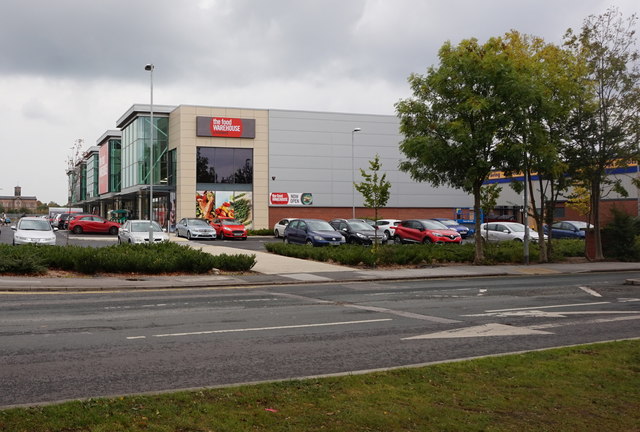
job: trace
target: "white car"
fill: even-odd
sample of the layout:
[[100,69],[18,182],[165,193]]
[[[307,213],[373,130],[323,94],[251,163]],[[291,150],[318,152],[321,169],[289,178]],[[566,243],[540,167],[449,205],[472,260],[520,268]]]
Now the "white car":
[[274,225],[274,235],[277,239],[278,238],[282,237],[285,229],[290,222],[297,218],[284,218],[280,220]]
[[[490,222],[481,224],[480,228],[482,239],[492,242],[513,241],[524,242],[525,226],[524,224],[513,222]],[[529,240],[536,243],[539,239],[539,234],[534,230],[530,228],[529,231]]]
[[[135,244],[144,243],[149,243],[149,220],[128,220],[118,229],[118,244],[127,243],[131,243]],[[157,222],[152,221],[153,237],[154,244],[165,241],[169,241],[169,237],[165,230],[163,230]]]
[[48,220],[38,217],[23,217],[18,220],[17,225],[14,225],[10,228],[14,231],[13,236],[13,245],[19,245],[31,243],[35,244],[54,245],[56,244],[56,237],[55,232],[58,229],[52,227]]
[[195,238],[212,239],[210,240],[216,239],[216,231],[206,220],[199,218],[182,218],[176,225],[176,232],[178,237],[185,237],[190,240]]
[[376,221],[375,226],[378,226],[378,231],[382,231],[385,237],[385,241],[388,241],[394,237],[395,233],[396,226],[401,222],[401,220],[395,219],[381,219]]

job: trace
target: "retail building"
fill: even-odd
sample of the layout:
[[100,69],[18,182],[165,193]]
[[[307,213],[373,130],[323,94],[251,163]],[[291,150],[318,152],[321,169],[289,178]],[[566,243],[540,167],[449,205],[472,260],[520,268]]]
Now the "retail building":
[[111,210],[127,209],[132,217],[147,218],[152,207],[153,218],[169,228],[182,217],[201,217],[211,219],[216,215],[233,216],[254,228],[267,228],[283,217],[312,217],[326,219],[355,216],[359,218],[372,217],[373,211],[363,207],[363,198],[352,185],[363,180],[359,169],[369,170],[369,162],[378,154],[391,187],[390,200],[379,217],[394,218],[454,217],[455,208],[468,207],[472,204],[471,196],[459,190],[415,182],[397,168],[401,158],[399,124],[397,116],[263,109],[250,109],[181,105],[177,106],[153,105],[154,145],[151,153],[150,105],[132,105],[116,122],[117,129],[106,131],[69,173],[69,201],[94,213],[108,216]]

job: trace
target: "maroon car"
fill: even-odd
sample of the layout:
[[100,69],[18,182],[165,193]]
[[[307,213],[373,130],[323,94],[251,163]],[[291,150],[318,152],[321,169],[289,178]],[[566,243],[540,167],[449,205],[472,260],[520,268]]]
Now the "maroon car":
[[79,215],[69,221],[68,229],[75,234],[88,233],[107,233],[111,235],[117,235],[120,227],[119,223],[110,221],[99,216],[95,215]]

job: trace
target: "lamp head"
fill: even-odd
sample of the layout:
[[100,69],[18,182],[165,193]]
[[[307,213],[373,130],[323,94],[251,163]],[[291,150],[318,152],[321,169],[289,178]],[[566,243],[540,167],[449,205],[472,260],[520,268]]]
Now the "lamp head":
[[145,70],[148,71],[152,71],[154,69],[154,65],[152,64],[149,64],[145,65]]
[[361,131],[361,128],[357,127],[353,129],[353,132],[357,132]]

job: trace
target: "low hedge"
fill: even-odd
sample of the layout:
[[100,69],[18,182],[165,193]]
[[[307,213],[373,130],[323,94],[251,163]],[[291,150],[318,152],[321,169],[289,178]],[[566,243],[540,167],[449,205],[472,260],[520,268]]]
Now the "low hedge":
[[[276,254],[325,262],[332,262],[349,266],[363,266],[368,267],[401,265],[420,266],[444,263],[469,263],[474,261],[475,245],[471,243],[459,245],[443,245],[431,244],[399,245],[391,244],[378,246],[376,255],[373,248],[354,245],[344,245],[336,247],[315,247],[287,244],[280,242],[269,242],[264,245],[268,251]],[[522,263],[524,258],[523,243],[511,242],[487,244],[485,248],[485,264],[508,263]],[[559,261],[566,257],[584,255],[584,241],[578,240],[562,240],[554,242],[552,261]],[[539,257],[539,245],[531,243],[529,250],[530,262],[536,262]]]
[[56,246],[24,245],[20,246],[0,245],[0,274],[44,274],[48,269],[71,271],[87,274],[104,273],[140,273],[144,274],[183,273],[205,274],[214,269],[226,271],[248,271],[256,264],[256,255],[212,255],[190,247],[168,242],[154,245],[126,244],[96,248],[76,246]]

